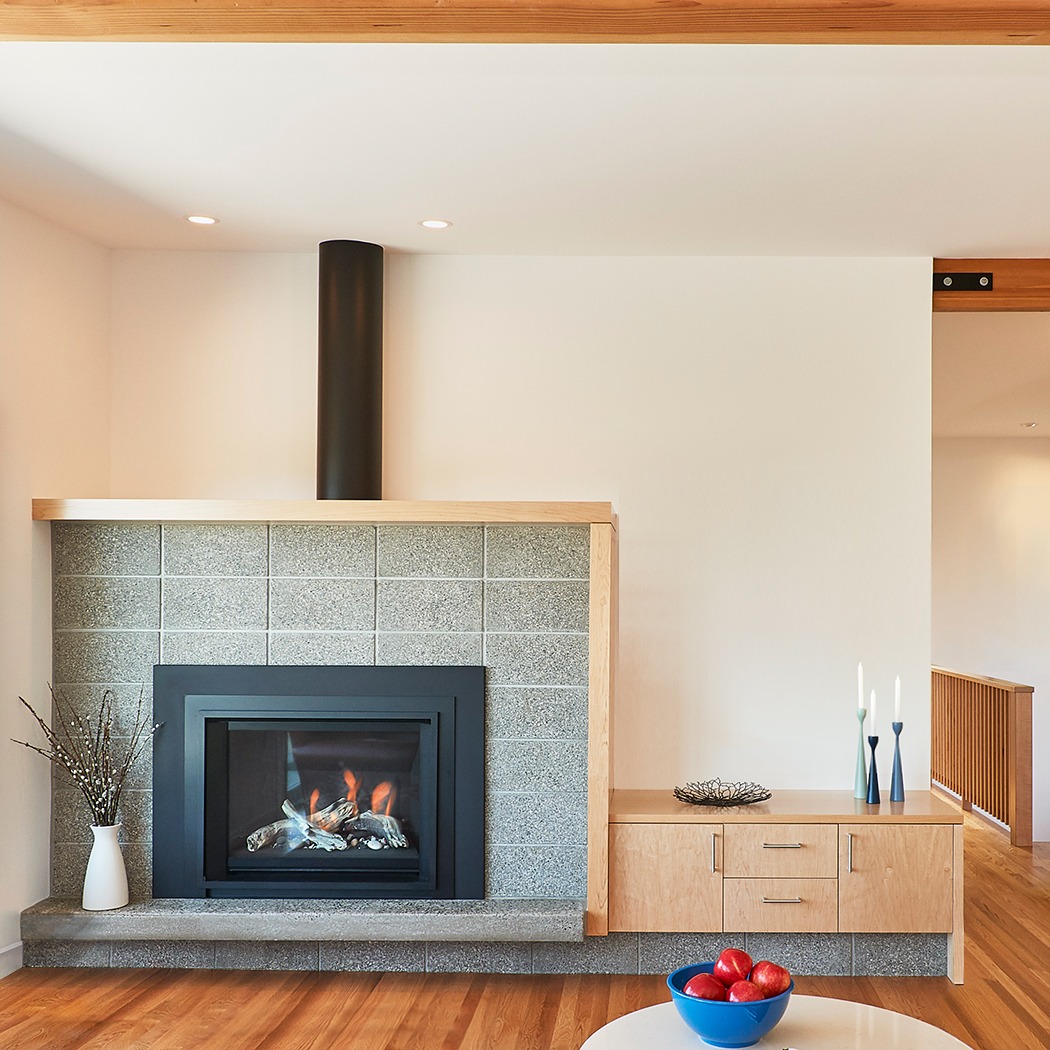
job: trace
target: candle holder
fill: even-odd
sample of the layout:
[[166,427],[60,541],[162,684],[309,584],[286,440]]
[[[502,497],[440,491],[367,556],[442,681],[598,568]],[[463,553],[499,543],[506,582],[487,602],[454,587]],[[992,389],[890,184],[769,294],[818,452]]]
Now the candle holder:
[[857,709],[857,717],[859,726],[856,765],[854,799],[865,799],[867,795],[867,772],[864,745],[864,723],[867,713],[867,709],[862,707]]
[[881,800],[876,761],[876,748],[880,738],[876,735],[869,735],[867,739],[871,750],[871,758],[867,788],[866,802],[870,805],[879,805]]
[[892,773],[890,798],[891,802],[905,802],[905,794],[899,740],[900,734],[903,728],[903,722],[896,721],[891,723],[895,738],[895,744]]

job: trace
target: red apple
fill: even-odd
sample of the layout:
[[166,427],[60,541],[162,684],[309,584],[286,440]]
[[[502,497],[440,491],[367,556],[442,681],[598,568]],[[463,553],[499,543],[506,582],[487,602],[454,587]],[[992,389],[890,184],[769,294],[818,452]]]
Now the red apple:
[[754,964],[749,977],[750,982],[755,985],[762,991],[765,998],[770,998],[786,991],[790,985],[791,979],[789,971],[783,967],[768,960],[762,960]]
[[748,980],[738,980],[728,988],[727,999],[731,1002],[749,1002],[762,1000],[765,996],[760,988]]
[[747,979],[753,965],[751,957],[743,950],[735,948],[727,948],[721,952],[713,967],[713,974],[727,987],[738,981]]
[[710,973],[702,972],[695,975],[688,980],[683,987],[683,993],[702,999],[715,1000],[726,1000],[726,989],[722,982]]

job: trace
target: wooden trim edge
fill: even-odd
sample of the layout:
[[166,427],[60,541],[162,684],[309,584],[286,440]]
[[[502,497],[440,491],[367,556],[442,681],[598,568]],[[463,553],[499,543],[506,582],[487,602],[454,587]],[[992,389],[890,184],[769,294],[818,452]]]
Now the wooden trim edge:
[[991,272],[994,278],[991,291],[932,291],[933,312],[989,312],[1020,311],[1041,312],[1050,311],[1050,259],[948,259],[934,258],[932,272]]
[[610,523],[596,523],[591,526],[590,539],[588,749],[587,910],[585,920],[585,933],[589,936],[603,936],[609,933],[609,794],[610,770],[610,718],[616,638],[616,557],[615,534]]

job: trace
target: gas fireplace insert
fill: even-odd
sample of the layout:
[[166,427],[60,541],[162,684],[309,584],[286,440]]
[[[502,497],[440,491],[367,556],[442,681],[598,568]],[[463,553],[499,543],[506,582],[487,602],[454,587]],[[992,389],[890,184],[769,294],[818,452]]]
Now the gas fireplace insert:
[[157,665],[154,669],[154,714],[162,726],[154,737],[154,789],[153,880],[155,897],[302,897],[480,899],[484,894],[484,667],[270,666]]

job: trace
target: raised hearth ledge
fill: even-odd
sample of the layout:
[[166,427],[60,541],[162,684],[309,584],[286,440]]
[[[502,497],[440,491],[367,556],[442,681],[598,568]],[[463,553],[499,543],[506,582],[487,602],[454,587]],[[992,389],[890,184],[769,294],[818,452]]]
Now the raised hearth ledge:
[[33,520],[112,522],[121,521],[213,523],[218,522],[299,522],[458,524],[617,524],[610,502],[518,502],[355,500],[203,500],[181,499],[53,499],[39,498],[32,501]]
[[584,905],[582,901],[534,900],[437,901],[431,900],[161,899],[132,903],[121,909],[102,912],[84,911],[74,900],[49,898],[21,912],[21,936],[23,941],[191,940],[196,941],[554,941],[577,942],[583,941]]

